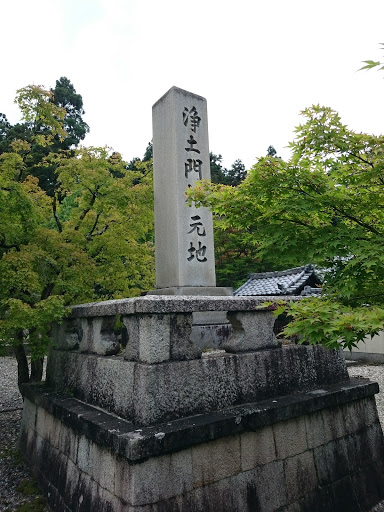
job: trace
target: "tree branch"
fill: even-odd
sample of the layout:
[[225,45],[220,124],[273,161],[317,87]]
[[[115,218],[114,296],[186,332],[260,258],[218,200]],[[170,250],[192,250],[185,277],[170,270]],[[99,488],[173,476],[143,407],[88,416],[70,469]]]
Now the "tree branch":
[[87,186],[87,191],[88,189],[91,194],[91,199],[88,207],[84,209],[81,215],[80,216],[78,224],[74,227],[75,232],[76,231],[80,228],[81,221],[82,222],[87,214],[91,209],[93,205],[94,204],[98,194],[99,186],[96,186],[95,191],[92,192]]
[[53,211],[53,215],[58,229],[59,233],[62,233],[63,230],[62,225],[59,218],[57,214],[57,210],[56,208],[57,202],[56,193],[53,198],[52,207]]
[[91,230],[86,237],[86,240],[89,241],[91,240],[94,232],[97,226],[98,221],[102,213],[102,211],[100,211],[97,215],[94,223],[91,229]]

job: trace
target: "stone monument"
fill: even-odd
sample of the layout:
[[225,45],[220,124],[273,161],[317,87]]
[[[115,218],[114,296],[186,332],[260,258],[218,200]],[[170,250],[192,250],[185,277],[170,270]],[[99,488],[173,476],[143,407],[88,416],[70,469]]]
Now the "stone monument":
[[[155,122],[163,127],[154,135],[155,157],[159,157],[163,170],[155,176],[161,192],[156,208],[158,280],[159,294],[74,306],[69,316],[53,329],[53,345],[48,359],[46,383],[25,385],[20,447],[46,493],[51,510],[62,512],[267,512],[367,512],[384,498],[384,443],[374,397],[379,387],[365,379],[349,379],[342,352],[315,346],[282,345],[273,334],[274,316],[264,301],[273,297],[206,296],[209,289],[215,290],[212,227],[208,212],[185,208],[184,187],[205,173],[208,163],[205,100],[173,87],[155,106]],[[232,332],[220,351],[205,352],[192,335],[195,316],[208,313],[227,315]],[[168,164],[174,175],[168,176],[164,170]],[[116,325],[124,326],[122,334],[115,329]]]
[[194,186],[197,180],[210,179],[210,160],[209,155],[207,105],[206,99],[176,87],[173,87],[153,105],[153,148],[155,215],[156,289],[149,294],[182,295],[232,295],[231,289],[216,287],[212,214],[207,208],[198,208],[187,205],[185,191],[190,187]]

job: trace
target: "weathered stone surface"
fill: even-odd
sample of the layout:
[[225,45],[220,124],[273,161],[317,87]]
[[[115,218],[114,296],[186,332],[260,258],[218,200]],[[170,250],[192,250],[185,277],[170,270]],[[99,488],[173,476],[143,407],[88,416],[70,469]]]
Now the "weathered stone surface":
[[268,302],[276,300],[293,300],[293,297],[274,297],[268,296],[264,297],[202,296],[193,295],[189,296],[161,295],[149,295],[141,297],[130,298],[89,303],[73,306],[71,313],[70,318],[74,318],[122,315],[132,315],[138,313],[159,314],[168,313],[191,312],[218,311],[263,311],[268,311],[268,307],[263,305],[266,301]]
[[83,354],[72,352],[64,352],[52,350],[47,367],[47,384],[58,390],[65,392],[80,399],[99,406],[128,418],[133,416],[134,390],[134,381],[135,363],[129,362],[118,356],[102,357],[95,355]]
[[[347,405],[340,405],[334,409],[330,408],[306,417],[306,427],[308,446],[312,448],[326,444],[343,436],[344,429],[347,427],[349,432],[353,433],[377,423],[378,419],[375,399],[372,397],[364,400],[357,401]],[[342,414],[343,422],[339,421],[340,414]]]
[[86,436],[83,435],[78,438],[78,447],[76,464],[80,472],[88,474],[102,487],[111,493],[115,493],[116,470],[117,462],[113,452],[105,448],[102,448],[95,443],[89,440]]
[[203,286],[190,286],[188,287],[173,287],[161,288],[147,292],[147,295],[184,295],[188,296],[192,295],[201,296],[233,296],[233,288],[229,287]]
[[[122,338],[128,339],[125,354],[126,360],[137,361],[152,364],[170,360],[180,360],[200,358],[202,348],[224,348],[229,352],[244,352],[282,346],[273,333],[274,316],[263,303],[263,298],[212,296],[154,296],[86,304],[73,307],[72,317],[66,320],[64,324],[54,329],[55,344],[59,349],[70,350],[79,347],[80,352],[110,355],[119,353]],[[122,336],[117,336],[114,330],[117,314],[126,326]]]
[[216,440],[212,442],[197,445],[192,448],[192,459],[194,487],[198,487],[207,485],[239,473],[241,469],[241,460],[240,437],[237,435]]
[[328,485],[332,482],[339,480],[356,471],[359,462],[355,455],[355,438],[351,436],[348,438],[343,437],[320,447],[314,449],[314,456],[320,485]]
[[307,443],[305,425],[305,417],[299,417],[288,420],[284,422],[280,422],[273,427],[273,430],[276,447],[277,457],[280,459],[285,459],[301,453],[307,451],[308,448]]
[[125,352],[125,359],[132,361],[138,361],[149,364],[158,363],[171,360],[182,360],[195,359],[201,357],[202,350],[191,341],[192,319],[192,313],[179,313],[177,314],[140,314],[133,316],[124,316],[123,320],[128,332],[128,340]]
[[[47,371],[47,383],[59,391],[70,391],[76,397],[107,409],[140,425],[147,425],[195,414],[220,410],[238,404],[252,402],[270,397],[276,398],[295,392],[314,389],[328,382],[343,382],[347,377],[342,366],[337,364],[325,365],[319,376],[316,370],[314,352],[318,352],[318,347],[294,346],[287,346],[282,348],[239,354],[219,353],[216,357],[169,362],[153,365],[125,361],[120,356],[103,357],[63,351],[53,350],[50,356]],[[326,361],[342,358],[342,354],[336,351],[321,350]],[[180,353],[185,354],[185,344]],[[173,357],[182,357],[176,353]]]
[[[29,406],[37,404],[66,425],[78,431],[84,431],[91,440],[104,446],[112,448],[132,462],[145,459],[150,455],[154,456],[187,448],[196,444],[209,441],[233,434],[258,430],[263,427],[309,414],[341,404],[347,405],[351,402],[373,396],[377,391],[377,385],[366,381],[353,380],[349,382],[331,386],[321,395],[314,395],[309,392],[282,397],[276,402],[270,399],[252,404],[242,405],[213,414],[198,415],[152,426],[139,426],[72,398],[49,391],[43,392],[40,386],[28,385],[24,387]],[[375,449],[380,455],[379,444]],[[380,435],[377,442],[381,443]],[[380,428],[375,424],[375,428]]]
[[120,350],[120,345],[114,332],[114,326],[115,322],[113,317],[90,317],[81,319],[81,333],[79,349],[81,352],[92,353],[103,355],[112,355],[117,354]]
[[384,465],[383,458],[382,458],[373,464],[369,464],[351,477],[352,486],[357,500],[362,510],[371,510],[376,504],[382,500],[384,485]]
[[156,288],[177,287],[214,287],[216,283],[215,274],[212,213],[206,208],[187,207],[185,191],[199,179],[210,179],[210,164],[208,142],[208,124],[206,99],[173,86],[167,93],[153,105],[153,154],[154,172],[156,281]]
[[247,471],[253,469],[258,466],[270,463],[277,459],[275,443],[273,432],[273,428],[268,426],[257,430],[253,432],[246,432],[241,435],[241,462],[243,471]]
[[[318,483],[313,453],[310,451],[306,451],[292,457],[285,458],[284,462],[285,484],[286,482],[287,498],[289,503],[296,502],[307,495],[317,487]],[[305,424],[303,420],[301,424]],[[299,434],[297,437],[301,437]]]
[[202,350],[209,349],[219,350],[223,349],[223,345],[233,333],[232,325],[228,322],[224,323],[218,324],[208,324],[202,325],[196,324],[192,325],[191,337],[190,338],[194,345]]
[[130,479],[127,483],[128,487],[137,491],[132,494],[131,501],[132,505],[143,505],[147,503],[155,503],[161,500],[165,500],[189,491],[193,489],[193,467],[191,450],[183,450],[185,451],[170,454],[166,456],[150,459],[142,464],[131,466]]
[[125,352],[124,358],[131,361],[140,361],[151,364],[170,360],[171,345],[170,322],[170,315],[156,314],[154,315],[146,315],[124,316],[123,320],[128,332],[128,340]]
[[[49,496],[49,501],[55,512],[74,512],[89,510],[116,512],[248,512],[254,511],[325,512],[343,511],[366,512],[384,497],[383,468],[383,438],[378,422],[353,432],[360,422],[343,423],[343,418],[354,412],[364,416],[364,402],[370,407],[377,386],[366,382],[353,381],[324,388],[323,394],[292,395],[281,400],[279,404],[269,401],[240,406],[215,415],[201,415],[151,427],[135,428],[130,423],[73,399],[65,398],[34,385],[26,386],[25,417],[19,443]],[[327,410],[332,410],[342,427],[339,438],[314,449],[306,447],[306,425],[316,426],[316,421],[320,421],[320,427]],[[283,449],[281,445],[284,425],[288,427],[288,436],[304,437],[304,441],[297,441],[295,449]],[[64,439],[79,438],[75,465],[72,459],[73,448],[62,450],[57,444],[75,446],[76,442],[59,441],[60,436]],[[263,454],[249,454],[259,446],[263,448]],[[271,458],[281,456],[280,460],[268,460],[268,451],[272,452]],[[252,424],[261,424],[260,428],[250,431]],[[60,434],[51,433],[60,424]],[[304,449],[300,454],[289,455]]]
[[64,318],[61,324],[55,323],[52,328],[51,332],[51,336],[54,346],[62,350],[73,350],[79,348],[80,341],[81,335],[81,331],[80,322],[76,319],[70,319]]
[[324,351],[323,347],[316,345],[313,352],[315,360],[315,364],[316,370],[318,376],[319,382],[326,382],[330,384],[337,381],[340,375],[344,373],[346,380],[348,377],[348,372],[345,364],[344,355],[340,353],[340,357],[334,357],[335,350],[328,350]]
[[233,333],[229,339],[223,343],[223,348],[229,352],[239,352],[252,351],[282,346],[281,342],[277,340],[273,332],[273,326],[276,320],[271,311],[261,311],[256,314],[253,312],[228,312],[227,316],[232,325]]

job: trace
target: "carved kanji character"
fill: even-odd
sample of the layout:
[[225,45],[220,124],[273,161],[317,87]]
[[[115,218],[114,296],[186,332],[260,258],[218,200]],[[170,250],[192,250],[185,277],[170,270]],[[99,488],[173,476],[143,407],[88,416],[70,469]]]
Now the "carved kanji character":
[[185,162],[185,177],[188,178],[188,174],[193,171],[198,173],[200,181],[202,178],[202,164],[203,162],[199,159],[187,159],[187,162]]
[[192,228],[188,233],[189,234],[195,231],[197,231],[197,235],[200,236],[206,236],[206,231],[204,227],[202,222],[199,220],[201,219],[200,216],[196,215],[194,216],[191,217],[191,218],[194,222],[190,224],[191,229]]
[[198,115],[196,108],[194,106],[189,111],[187,107],[184,108],[183,115],[183,122],[186,127],[188,123],[188,119],[190,122],[191,130],[195,133],[200,124],[201,119]]
[[188,144],[189,142],[190,146],[189,148],[185,148],[186,151],[193,151],[199,153],[201,151],[193,147],[197,143],[196,139],[195,141],[192,134],[188,140]]
[[194,247],[192,242],[190,242],[190,247],[187,251],[191,254],[190,255],[187,259],[188,261],[192,261],[195,257],[198,262],[206,262],[207,258],[205,257],[206,251],[206,246],[203,246],[200,241],[198,244],[198,250]]

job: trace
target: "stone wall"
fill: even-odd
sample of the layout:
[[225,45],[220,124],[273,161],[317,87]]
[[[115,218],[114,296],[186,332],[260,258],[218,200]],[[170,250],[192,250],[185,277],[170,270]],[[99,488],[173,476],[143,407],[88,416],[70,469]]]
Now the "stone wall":
[[22,427],[21,448],[34,467],[40,481],[46,490],[51,508],[56,512],[78,512],[91,510],[98,512],[238,512],[269,511],[302,512],[367,511],[384,496],[383,453],[382,436],[373,394],[378,390],[376,385],[357,381],[343,385],[335,385],[318,393],[313,392],[280,400],[260,402],[257,407],[241,406],[220,415],[193,417],[153,427],[133,430],[133,424],[73,399],[43,391],[37,386],[28,386]]
[[[56,512],[278,512],[366,512],[384,497],[383,464],[383,438],[374,399],[379,386],[368,381],[349,378],[342,352],[307,346],[284,346],[273,336],[273,314],[260,298],[149,296],[76,306],[68,319],[54,330],[55,347],[49,356],[46,384],[26,386],[20,446],[46,492],[52,509]],[[202,347],[194,342],[192,331],[193,314],[225,312],[233,331],[223,346],[225,350],[203,354]],[[113,329],[118,316],[126,329],[122,337]]]
[[281,348],[241,354],[221,353],[192,360],[167,362],[151,365],[123,360],[123,356],[103,356],[86,354],[75,351],[52,350],[47,369],[47,384],[55,390],[68,393],[80,399],[98,406],[132,421],[138,425],[147,425],[195,414],[219,410],[239,404],[253,402],[267,398],[286,395],[303,390],[315,389],[324,385],[347,380],[348,376],[342,354],[337,351],[326,351],[320,347],[296,346],[286,346]]

